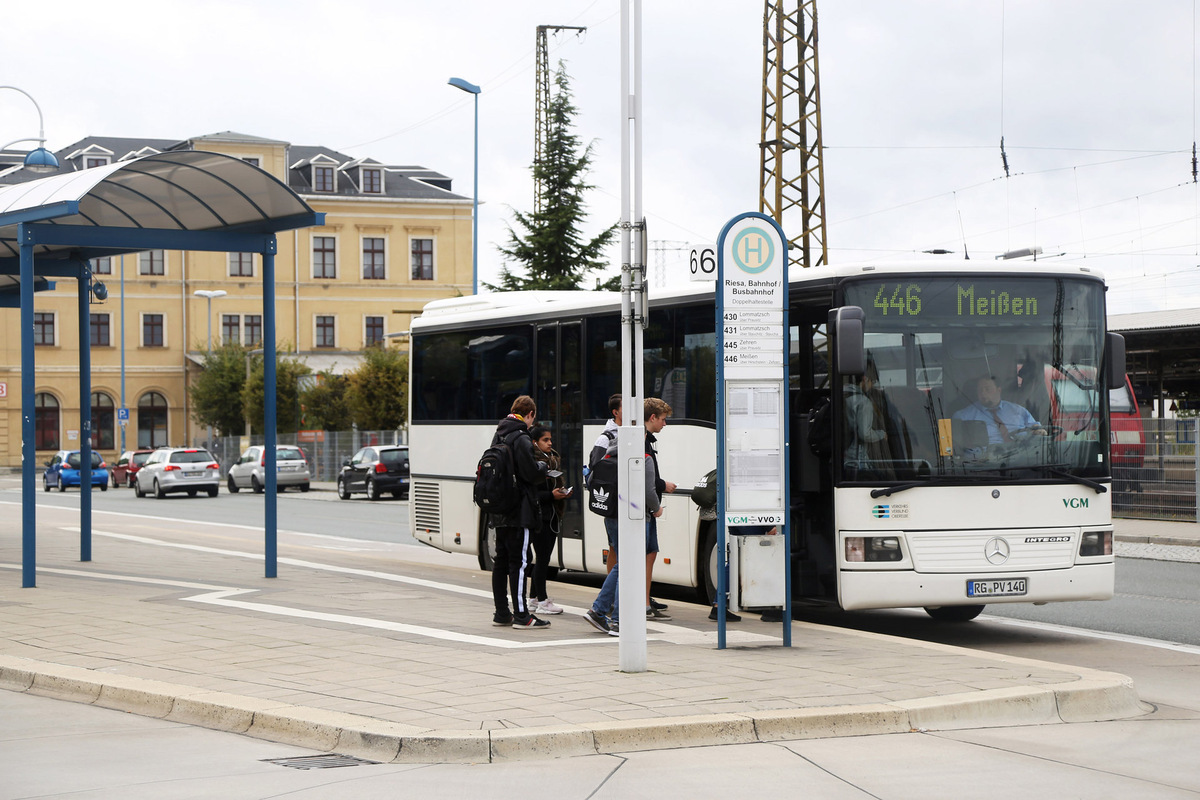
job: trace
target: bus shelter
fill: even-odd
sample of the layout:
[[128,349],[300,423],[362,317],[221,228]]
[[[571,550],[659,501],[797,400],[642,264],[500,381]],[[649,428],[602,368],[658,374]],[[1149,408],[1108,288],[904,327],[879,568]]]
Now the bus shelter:
[[[0,188],[0,307],[13,307],[19,295],[21,342],[22,474],[22,587],[36,587],[36,493],[34,292],[53,288],[52,278],[78,281],[80,401],[81,417],[81,561],[91,561],[91,407],[89,303],[92,294],[104,294],[90,274],[89,259],[156,249],[257,253],[262,255],[264,353],[275,353],[275,257],[277,232],[323,224],[324,215],[316,212],[282,182],[252,164],[230,156],[202,151],[169,151]],[[276,416],[276,359],[264,358],[267,490],[265,494],[264,553],[266,578],[277,576]]]

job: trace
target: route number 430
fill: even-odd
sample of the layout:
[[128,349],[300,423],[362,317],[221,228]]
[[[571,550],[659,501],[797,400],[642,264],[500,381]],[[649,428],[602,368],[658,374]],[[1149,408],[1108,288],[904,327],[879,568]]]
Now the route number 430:
[[898,284],[891,286],[887,284],[880,284],[873,305],[885,316],[889,314],[916,316],[920,314],[922,309],[921,288],[918,284],[909,284],[905,286]]

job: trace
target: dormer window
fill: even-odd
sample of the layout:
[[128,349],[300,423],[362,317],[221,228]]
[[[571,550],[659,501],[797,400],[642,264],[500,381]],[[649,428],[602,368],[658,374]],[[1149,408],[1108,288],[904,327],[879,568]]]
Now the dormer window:
[[335,172],[334,167],[313,165],[313,190],[319,192],[335,192]]
[[363,167],[361,170],[361,182],[362,186],[361,190],[363,193],[378,194],[382,194],[382,169],[374,167]]
[[109,157],[105,156],[85,156],[85,169],[89,169],[106,165],[110,163]]

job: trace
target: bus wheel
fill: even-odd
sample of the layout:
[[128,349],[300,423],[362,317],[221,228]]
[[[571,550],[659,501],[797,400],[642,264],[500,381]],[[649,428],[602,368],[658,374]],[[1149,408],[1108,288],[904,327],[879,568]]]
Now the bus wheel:
[[483,532],[481,536],[478,557],[481,570],[491,572],[495,563],[496,543],[497,532],[494,527],[489,526],[486,514],[480,514],[480,528]]
[[964,622],[972,620],[984,610],[984,605],[965,606],[924,607],[924,609],[929,616],[935,620],[943,622]]
[[697,581],[696,592],[699,601],[707,605],[716,602],[718,577],[717,526],[712,521],[702,523],[699,538],[701,544],[698,561],[700,574]]

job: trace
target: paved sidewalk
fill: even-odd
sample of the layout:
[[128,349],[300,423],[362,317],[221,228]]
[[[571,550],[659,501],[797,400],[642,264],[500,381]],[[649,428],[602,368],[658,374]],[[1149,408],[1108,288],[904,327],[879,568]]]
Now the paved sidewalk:
[[379,544],[388,558],[314,547],[281,533],[279,578],[262,579],[261,542],[218,528],[201,540],[184,524],[96,517],[96,561],[78,562],[77,513],[39,509],[38,589],[19,589],[19,516],[0,515],[0,687],[72,700],[379,761],[478,762],[689,746],[897,732],[1127,718],[1145,713],[1129,680],[1120,675],[798,622],[793,623],[793,648],[780,647],[780,627],[749,616],[728,631],[728,649],[718,652],[706,607],[672,603],[670,623],[649,623],[649,672],[632,674],[618,672],[618,641],[596,633],[579,617],[595,589],[555,583],[555,600],[569,609],[544,631],[492,627],[488,576],[463,568],[464,558],[409,546]]

